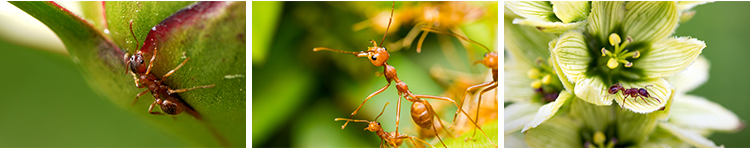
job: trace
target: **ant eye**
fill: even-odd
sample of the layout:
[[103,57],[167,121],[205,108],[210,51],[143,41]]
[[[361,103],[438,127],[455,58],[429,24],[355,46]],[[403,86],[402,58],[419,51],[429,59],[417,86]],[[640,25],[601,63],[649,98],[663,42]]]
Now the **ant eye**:
[[375,61],[376,59],[377,61],[377,55],[372,55],[371,58],[371,60]]
[[382,124],[378,123],[376,124],[380,125]]

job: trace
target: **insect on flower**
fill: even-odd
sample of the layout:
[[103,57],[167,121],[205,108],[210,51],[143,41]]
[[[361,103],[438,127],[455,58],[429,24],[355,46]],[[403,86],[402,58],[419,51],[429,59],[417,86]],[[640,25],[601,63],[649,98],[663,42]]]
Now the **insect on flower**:
[[[638,99],[634,97],[642,98],[641,99],[647,104],[649,103],[644,99],[647,98],[651,98],[655,99],[660,102],[659,98],[653,97],[651,96],[646,88],[647,87],[652,86],[654,85],[647,85],[643,87],[645,88],[633,88],[625,89],[620,83],[616,83],[608,88],[608,92],[611,96],[619,92],[617,91],[621,91],[624,96],[623,101],[625,101],[628,97],[633,97],[634,99]],[[624,106],[624,102],[621,108],[621,110]]]

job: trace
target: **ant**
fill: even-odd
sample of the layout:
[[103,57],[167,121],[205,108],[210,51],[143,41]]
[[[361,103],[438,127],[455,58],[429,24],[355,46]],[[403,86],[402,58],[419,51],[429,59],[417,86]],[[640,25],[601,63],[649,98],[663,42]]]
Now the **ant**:
[[[200,115],[180,98],[177,93],[185,92],[191,90],[202,88],[210,88],[215,86],[214,84],[184,89],[180,89],[174,90],[166,85],[162,84],[162,80],[172,75],[177,70],[183,66],[190,58],[186,58],[183,62],[160,78],[151,72],[152,67],[156,57],[157,51],[156,47],[147,66],[144,62],[145,58],[144,50],[137,50],[132,57],[128,52],[123,56],[126,63],[126,74],[129,73],[133,76],[136,87],[141,88],[146,88],[148,89],[138,94],[137,94],[131,105],[135,105],[139,97],[150,91],[155,99],[153,103],[149,106],[148,113],[153,114],[160,115],[164,113],[152,111],[155,105],[159,105],[162,112],[169,115],[176,115],[186,111],[198,119],[202,119]],[[133,22],[131,19],[130,24],[130,31],[137,44],[139,43],[133,32],[132,27]],[[144,49],[145,47],[140,48]]]
[[611,96],[615,94],[619,91],[621,91],[625,97],[623,99],[623,104],[621,108],[621,109],[624,108],[624,101],[629,97],[638,97],[642,99],[647,105],[649,103],[644,99],[647,98],[651,98],[655,99],[660,103],[661,103],[659,99],[655,97],[650,96],[650,95],[647,89],[644,89],[647,87],[652,86],[654,85],[648,85],[644,86],[644,88],[633,88],[625,89],[620,83],[616,83],[608,88],[608,92]]
[[[474,85],[466,89],[463,98],[467,98],[466,97],[470,91],[481,90],[479,94],[478,105],[476,106],[480,106],[482,101],[482,96],[487,92],[497,88],[498,84],[498,56],[497,52],[491,50],[487,47],[482,44],[460,35],[454,33],[449,31],[447,32],[438,30],[433,27],[423,27],[422,29],[426,32],[432,32],[440,34],[446,34],[478,45],[484,48],[489,52],[484,55],[482,60],[475,61],[474,65],[481,63],[486,67],[492,69],[493,81],[486,82],[481,84]],[[479,107],[477,107],[475,120],[478,120],[479,116]],[[461,109],[465,101],[462,101],[459,107]],[[457,114],[454,117],[454,123],[456,118]],[[476,133],[476,130],[472,136]]]
[[[370,60],[372,64],[379,67],[384,66],[384,74],[388,83],[384,87],[369,95],[357,109],[350,115],[349,119],[351,119],[364,104],[372,97],[382,92],[390,86],[392,81],[395,81],[398,94],[396,124],[396,128],[395,133],[398,133],[400,117],[401,97],[413,103],[411,107],[412,120],[416,122],[418,126],[424,129],[428,129],[432,127],[437,137],[446,149],[447,147],[438,135],[436,126],[433,123],[433,116],[437,118],[441,126],[442,122],[435,112],[430,104],[422,98],[436,99],[448,101],[459,107],[455,114],[461,112],[468,117],[468,114],[460,108],[458,104],[450,98],[435,96],[414,94],[409,91],[407,84],[398,78],[395,67],[391,66],[386,62],[389,58],[390,55],[385,47],[382,47],[383,42],[387,34],[388,28],[387,28],[380,46],[379,47],[375,41],[370,40],[374,47],[368,47],[368,51],[362,51],[358,53],[340,50],[324,47],[316,47],[312,50],[316,52],[319,51],[326,50],[354,55],[358,57],[366,57]],[[388,26],[390,26],[393,14],[393,7],[392,9],[391,15]],[[474,120],[468,119],[477,127],[479,127]],[[345,128],[350,121],[347,121],[341,128]],[[495,146],[495,144],[487,137],[488,140]],[[483,130],[479,129],[484,135]],[[393,6],[395,9],[395,0]],[[445,126],[442,126],[446,131]]]
[[396,148],[401,145],[404,139],[408,139],[415,147],[419,145],[413,140],[415,139],[429,145],[433,148],[435,148],[434,146],[416,137],[404,134],[400,134],[396,132],[391,132],[389,133],[383,130],[380,123],[376,121],[383,113],[385,109],[389,103],[387,101],[384,107],[380,114],[376,117],[374,121],[362,120],[358,120],[343,118],[335,118],[335,121],[339,121],[346,120],[347,122],[351,121],[356,122],[362,122],[369,123],[367,128],[363,129],[371,132],[375,132],[381,139],[380,147],[383,148],[383,140],[385,140],[386,144]]

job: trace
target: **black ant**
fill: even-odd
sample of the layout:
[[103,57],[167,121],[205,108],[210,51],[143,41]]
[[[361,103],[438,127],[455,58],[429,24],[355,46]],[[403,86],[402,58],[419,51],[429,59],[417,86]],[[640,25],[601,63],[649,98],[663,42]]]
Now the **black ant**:
[[415,139],[429,145],[433,148],[435,148],[434,146],[416,137],[404,134],[400,134],[396,132],[391,132],[389,133],[383,130],[380,123],[376,121],[383,113],[386,106],[390,103],[386,102],[385,106],[379,115],[373,121],[363,120],[359,120],[343,118],[336,118],[335,121],[340,121],[345,120],[348,122],[352,121],[353,122],[362,122],[369,123],[367,128],[363,129],[371,131],[369,132],[374,132],[381,138],[381,142],[380,147],[383,148],[383,140],[388,145],[392,147],[397,147],[396,148],[402,144],[404,139],[408,139],[415,147],[419,145],[413,140]]
[[[161,112],[154,112],[152,111],[155,105],[159,105],[162,112],[169,115],[177,115],[184,111],[186,111],[198,119],[202,119],[198,113],[187,104],[183,102],[177,94],[178,93],[201,88],[207,88],[214,87],[214,84],[184,89],[180,89],[174,90],[167,86],[162,84],[162,80],[173,74],[177,70],[183,66],[190,58],[186,58],[183,62],[160,78],[151,72],[152,67],[156,57],[157,49],[155,48],[147,66],[145,62],[144,51],[145,47],[141,47],[141,50],[137,50],[132,57],[128,52],[123,56],[126,63],[126,74],[129,73],[133,75],[134,81],[137,88],[146,88],[148,89],[138,94],[137,95],[131,105],[135,104],[140,96],[144,95],[147,92],[151,92],[155,100],[149,107],[148,112],[151,114],[161,115]],[[131,19],[130,24],[130,31],[136,41],[137,46],[139,43],[133,32],[132,27],[133,22]]]
[[[388,88],[393,80],[396,82],[396,87],[398,91],[398,95],[396,121],[396,128],[395,133],[398,133],[400,117],[401,97],[413,103],[411,109],[412,120],[420,127],[424,129],[428,129],[432,127],[437,137],[443,145],[443,146],[447,148],[438,135],[436,126],[433,123],[433,117],[438,118],[438,121],[441,121],[439,117],[435,112],[430,104],[424,98],[445,100],[454,103],[458,108],[455,114],[462,113],[469,117],[468,113],[462,110],[456,102],[449,98],[436,96],[412,94],[409,90],[407,84],[398,78],[395,67],[391,66],[386,62],[390,56],[386,48],[382,46],[384,40],[390,25],[393,14],[393,8],[390,16],[389,23],[380,46],[379,47],[375,41],[370,40],[374,47],[368,47],[368,51],[355,52],[351,52],[324,47],[315,47],[312,51],[318,51],[325,50],[349,54],[359,57],[367,57],[374,66],[384,66],[384,74],[387,81],[387,85],[369,95],[359,107],[351,114],[349,119],[351,119],[364,104],[372,97],[382,92]],[[477,127],[479,127],[473,119],[469,118],[470,121]],[[347,121],[341,128],[345,128],[350,121]],[[496,146],[488,137],[487,138],[496,148]],[[478,129],[484,134],[483,130],[480,128]],[[395,0],[393,6],[395,9]],[[438,123],[442,125],[442,121]],[[442,129],[446,129],[444,125]]]
[[619,91],[621,91],[625,97],[623,99],[623,103],[621,109],[624,107],[624,100],[625,102],[628,97],[638,97],[642,99],[647,105],[649,103],[644,99],[647,98],[651,98],[656,99],[660,104],[661,102],[658,98],[654,97],[651,96],[646,88],[647,87],[652,86],[654,85],[647,85],[643,87],[645,88],[633,88],[625,89],[620,83],[616,83],[608,88],[608,93],[612,95],[616,94]]

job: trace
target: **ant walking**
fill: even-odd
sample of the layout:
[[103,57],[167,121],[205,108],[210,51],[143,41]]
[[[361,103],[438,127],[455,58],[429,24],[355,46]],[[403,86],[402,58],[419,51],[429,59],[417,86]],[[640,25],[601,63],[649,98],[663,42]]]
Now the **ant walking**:
[[[477,105],[476,116],[475,118],[478,122],[479,116],[479,106],[481,106],[482,98],[483,94],[487,92],[497,88],[498,84],[498,56],[497,52],[491,50],[487,47],[482,44],[460,35],[454,33],[449,31],[444,31],[438,30],[433,27],[424,27],[421,29],[427,32],[431,32],[441,34],[446,34],[478,45],[484,48],[489,52],[484,55],[482,60],[475,61],[474,63],[475,65],[481,63],[486,67],[492,69],[493,81],[486,82],[481,84],[474,85],[466,89],[462,98],[466,98],[466,97],[470,91],[481,90],[479,93],[479,97]],[[466,101],[462,101],[460,108],[461,108]],[[454,115],[454,123],[456,118],[458,114]],[[475,130],[473,135],[472,133],[472,138],[476,134]]]
[[[162,112],[169,115],[176,115],[186,111],[198,119],[202,119],[198,113],[187,104],[183,102],[177,94],[178,93],[185,92],[191,90],[203,88],[210,88],[215,86],[214,84],[194,87],[193,88],[179,89],[175,90],[163,84],[162,85],[162,80],[172,75],[177,70],[183,66],[190,58],[186,58],[183,62],[160,78],[151,72],[152,67],[156,57],[157,50],[156,47],[147,66],[145,63],[144,50],[138,50],[131,56],[128,52],[123,56],[126,63],[126,74],[129,73],[133,76],[136,87],[141,88],[146,88],[148,89],[138,94],[130,105],[134,105],[137,101],[139,97],[150,91],[155,99],[153,103],[149,107],[148,112],[151,114],[161,115],[162,113],[153,111],[154,106],[158,105]],[[136,44],[140,44],[133,33],[132,26],[133,21],[131,19],[130,24],[130,31],[136,41]],[[141,47],[142,49],[146,47]]]
[[650,96],[650,95],[647,89],[644,89],[647,87],[652,86],[654,85],[648,85],[644,86],[644,88],[633,88],[625,89],[620,83],[616,83],[608,88],[608,92],[611,96],[619,92],[617,91],[621,91],[624,96],[623,101],[623,105],[622,103],[621,109],[625,107],[624,106],[625,102],[628,97],[633,97],[634,99],[638,99],[634,97],[638,97],[640,98],[647,104],[649,103],[644,99],[647,98],[651,98],[655,99],[660,103],[661,103],[659,99],[655,97]]
[[404,139],[408,139],[415,147],[419,145],[413,140],[415,139],[434,148],[434,146],[416,137],[404,134],[400,134],[396,132],[391,132],[389,133],[383,130],[380,123],[376,121],[383,113],[385,109],[389,103],[387,102],[379,115],[373,121],[363,120],[359,120],[343,118],[336,118],[335,121],[340,121],[345,120],[348,122],[352,121],[353,122],[362,122],[369,123],[367,128],[363,129],[371,131],[369,132],[374,132],[381,138],[381,142],[380,147],[383,148],[383,142],[385,139],[386,145],[396,148],[402,144]]
[[[469,117],[468,113],[462,110],[456,102],[449,98],[436,96],[412,94],[409,90],[407,84],[398,78],[395,67],[391,66],[386,62],[389,58],[390,55],[385,47],[382,47],[383,42],[387,34],[393,14],[393,7],[387,28],[380,46],[373,40],[370,40],[374,47],[368,47],[368,51],[355,52],[351,52],[324,47],[315,47],[313,51],[318,51],[325,50],[349,54],[359,57],[366,57],[370,60],[372,64],[379,67],[384,66],[384,74],[388,83],[384,87],[369,95],[357,109],[350,115],[349,119],[351,119],[364,104],[372,97],[382,92],[389,87],[392,81],[395,81],[398,92],[396,123],[396,128],[395,133],[398,134],[400,117],[401,97],[413,103],[411,107],[411,113],[413,121],[417,123],[418,126],[424,129],[428,129],[432,127],[437,137],[446,149],[447,147],[438,135],[436,126],[433,123],[433,117],[436,117],[441,125],[443,125],[439,116],[435,112],[430,104],[423,98],[436,99],[448,101],[459,107],[455,114],[462,113]],[[477,128],[479,127],[473,119],[469,118],[469,119]],[[350,121],[347,121],[341,128],[345,128]],[[496,145],[485,135],[491,144],[496,147]],[[480,128],[478,129],[484,134],[483,130]],[[395,1],[392,6],[395,8]],[[445,126],[441,126],[446,130]]]

